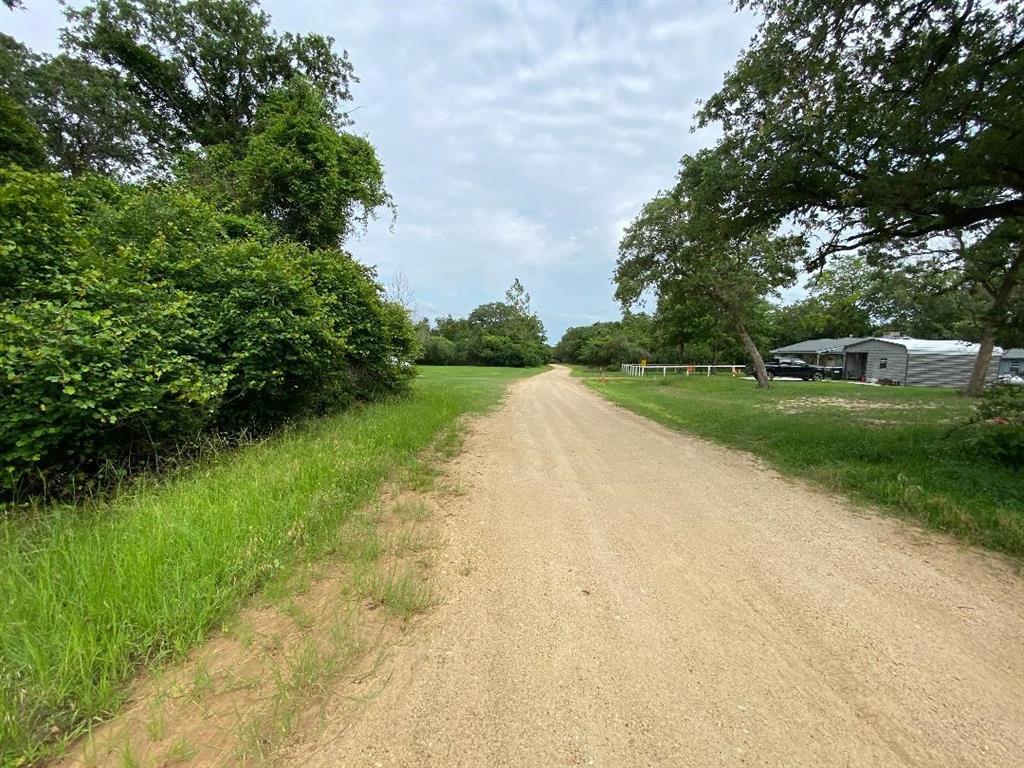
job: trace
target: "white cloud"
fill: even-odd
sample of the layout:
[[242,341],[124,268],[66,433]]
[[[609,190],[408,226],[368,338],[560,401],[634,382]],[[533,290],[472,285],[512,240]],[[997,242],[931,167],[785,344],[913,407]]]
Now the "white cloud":
[[[368,233],[348,246],[358,258],[378,266],[385,283],[398,271],[409,279],[421,311],[433,314],[469,312],[475,305],[500,298],[513,276],[522,277],[555,341],[565,326],[615,317],[617,310],[609,280],[618,240],[645,200],[672,183],[680,156],[715,141],[714,127],[689,133],[696,101],[713,93],[752,32],[752,17],[719,2],[666,3],[556,2],[449,3],[356,1],[339,4],[262,0],[279,31],[328,33],[349,53],[362,82],[354,85],[355,126],[377,146],[399,214],[392,231],[389,216],[371,224]],[[1,11],[5,31],[38,49],[54,50],[61,16],[55,5],[29,2],[24,12]]]

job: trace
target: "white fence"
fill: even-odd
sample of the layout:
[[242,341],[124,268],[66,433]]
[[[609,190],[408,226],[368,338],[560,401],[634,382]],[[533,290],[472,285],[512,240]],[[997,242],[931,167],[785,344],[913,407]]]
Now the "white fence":
[[713,369],[722,369],[728,371],[734,376],[743,375],[745,371],[745,365],[673,365],[651,364],[644,365],[634,364],[622,364],[620,370],[627,375],[643,377],[659,370],[664,377],[670,371],[678,374],[691,375],[702,375],[711,376]]

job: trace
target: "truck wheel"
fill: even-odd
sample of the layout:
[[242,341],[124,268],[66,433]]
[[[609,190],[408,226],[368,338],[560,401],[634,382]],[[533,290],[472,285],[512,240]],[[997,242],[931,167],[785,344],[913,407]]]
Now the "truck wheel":
[[820,372],[816,372],[812,375],[812,379],[815,381],[822,381],[824,377],[822,373]]

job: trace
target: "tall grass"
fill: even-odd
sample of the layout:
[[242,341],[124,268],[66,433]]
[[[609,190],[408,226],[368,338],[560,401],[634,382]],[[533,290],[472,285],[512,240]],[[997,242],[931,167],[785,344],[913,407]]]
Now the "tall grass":
[[440,430],[462,414],[485,409],[498,401],[507,381],[529,372],[504,369],[444,368],[423,370],[410,396],[309,422],[256,445],[225,453],[170,480],[141,480],[110,500],[94,502],[85,507],[56,506],[37,511],[30,521],[11,512],[0,524],[0,766],[18,765],[44,755],[54,741],[112,713],[123,699],[127,681],[144,665],[183,655],[270,578],[299,560],[314,558],[345,547],[345,523],[361,505],[369,501],[388,474],[409,466]]
[[612,375],[598,376],[579,371],[590,386],[616,403],[673,428],[682,429],[758,455],[782,471],[984,546],[1020,557],[1024,555],[1024,474],[982,457],[970,455],[951,430],[970,413],[971,401],[950,389],[910,387],[869,387],[843,382],[776,382],[771,390],[758,390],[751,381],[723,376],[710,377],[659,376],[643,379]]

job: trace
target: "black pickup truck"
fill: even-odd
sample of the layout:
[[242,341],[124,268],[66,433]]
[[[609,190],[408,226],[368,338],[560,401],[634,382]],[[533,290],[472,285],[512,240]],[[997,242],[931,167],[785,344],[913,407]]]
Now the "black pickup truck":
[[[796,358],[772,358],[765,360],[765,365],[769,378],[782,377],[798,378],[807,381],[820,381],[827,377],[833,377],[833,370],[820,366],[816,366]],[[748,375],[754,375],[753,366],[747,366]]]

